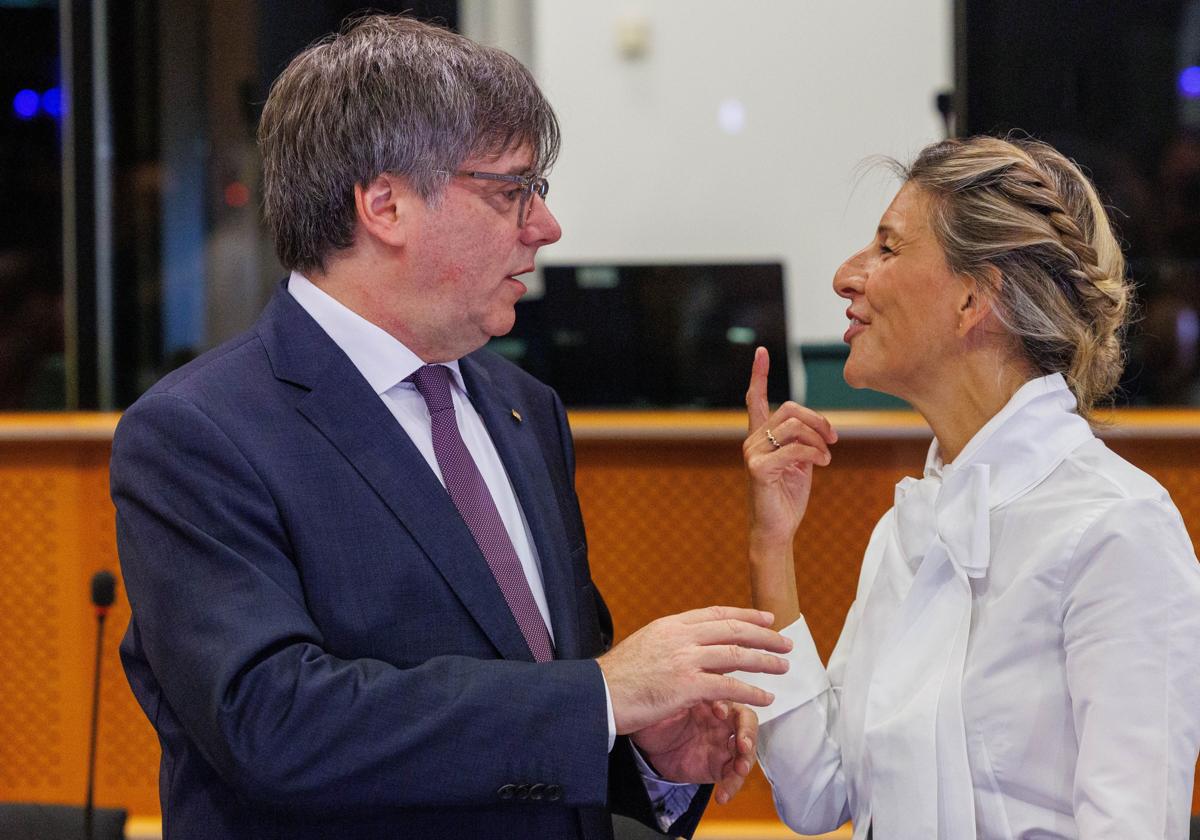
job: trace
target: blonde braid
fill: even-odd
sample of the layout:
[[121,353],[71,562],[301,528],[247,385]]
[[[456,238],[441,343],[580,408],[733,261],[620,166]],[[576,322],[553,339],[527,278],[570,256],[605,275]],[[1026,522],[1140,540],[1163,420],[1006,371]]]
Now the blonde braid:
[[925,149],[905,172],[907,179],[929,192],[934,199],[931,223],[952,269],[972,278],[996,298],[1000,318],[1020,342],[1031,362],[1044,373],[1062,372],[1076,396],[1081,414],[1089,416],[1095,404],[1116,386],[1123,365],[1122,340],[1131,296],[1122,253],[1095,190],[1077,166],[1046,144],[1034,141],[980,137],[940,142]]
[[1074,163],[1047,145],[1030,143],[1028,150],[1056,187],[1048,189],[1055,207],[1046,215],[1058,233],[1066,255],[1072,266],[1068,274],[1080,299],[1084,334],[1079,337],[1071,367],[1065,374],[1078,393],[1102,396],[1116,388],[1123,365],[1123,336],[1132,295],[1126,276],[1124,257],[1093,185]]

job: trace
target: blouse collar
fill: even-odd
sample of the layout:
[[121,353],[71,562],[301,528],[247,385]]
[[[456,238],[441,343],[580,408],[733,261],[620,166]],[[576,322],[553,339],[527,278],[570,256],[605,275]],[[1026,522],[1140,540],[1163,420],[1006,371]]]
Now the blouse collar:
[[984,465],[988,468],[988,508],[994,510],[1023,495],[1041,482],[1077,446],[1093,436],[1089,424],[1076,413],[1077,402],[1061,373],[1055,373],[1030,380],[1018,389],[1001,411],[995,415],[972,437],[959,455],[948,466],[942,462],[939,441],[935,438],[927,454],[924,475],[945,480],[953,473]]

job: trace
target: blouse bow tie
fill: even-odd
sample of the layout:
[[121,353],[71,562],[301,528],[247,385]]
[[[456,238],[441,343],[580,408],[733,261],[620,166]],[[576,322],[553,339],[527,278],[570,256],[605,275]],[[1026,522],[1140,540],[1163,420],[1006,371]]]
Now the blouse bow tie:
[[990,470],[988,464],[974,464],[956,468],[948,465],[939,476],[935,473],[919,480],[907,477],[897,485],[895,497],[896,524],[902,548],[914,572],[936,543],[941,543],[954,564],[970,578],[982,578],[987,572],[990,553],[989,524],[989,488]]

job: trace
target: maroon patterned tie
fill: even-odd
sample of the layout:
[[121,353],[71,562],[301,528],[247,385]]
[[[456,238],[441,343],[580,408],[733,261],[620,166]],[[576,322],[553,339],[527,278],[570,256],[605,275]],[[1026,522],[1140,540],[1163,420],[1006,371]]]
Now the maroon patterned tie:
[[463,441],[458,428],[451,393],[451,370],[443,365],[424,365],[409,377],[425,401],[430,414],[434,452],[448,492],[481,551],[536,661],[545,662],[554,658],[549,633],[534,598],[520,562],[485,482]]

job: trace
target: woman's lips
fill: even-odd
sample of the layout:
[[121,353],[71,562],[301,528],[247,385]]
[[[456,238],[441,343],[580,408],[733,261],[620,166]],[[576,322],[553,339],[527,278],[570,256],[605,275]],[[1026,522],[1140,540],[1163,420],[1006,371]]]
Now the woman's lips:
[[851,339],[866,329],[867,324],[857,319],[852,317],[850,326],[846,331],[843,337],[844,343],[849,343]]

